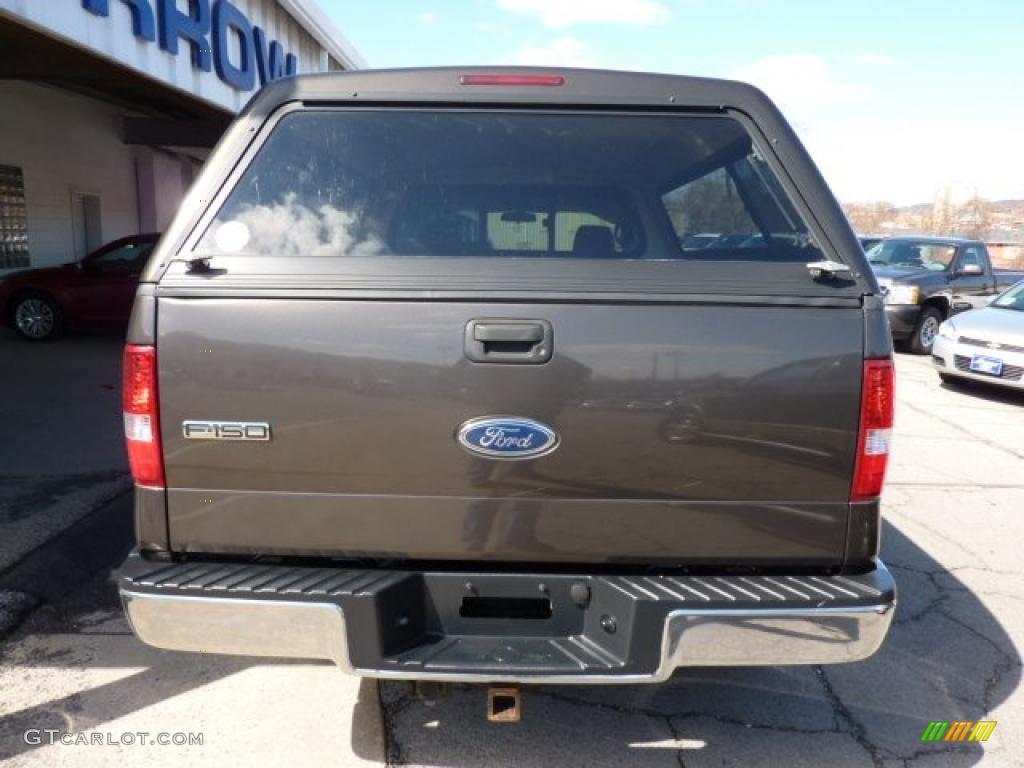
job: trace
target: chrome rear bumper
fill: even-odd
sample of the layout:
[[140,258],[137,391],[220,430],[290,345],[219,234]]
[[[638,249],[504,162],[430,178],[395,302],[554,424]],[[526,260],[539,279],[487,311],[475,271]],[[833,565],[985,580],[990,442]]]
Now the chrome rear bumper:
[[[453,617],[449,626],[460,634],[432,634],[424,624],[396,644],[381,638],[381,628],[392,625],[387,605],[402,604],[403,596],[391,574],[375,581],[386,589],[375,593],[371,582],[365,590],[316,596],[298,590],[290,600],[286,589],[246,595],[206,590],[201,595],[182,577],[174,588],[122,582],[121,595],[131,626],[140,640],[160,648],[183,651],[331,660],[346,672],[372,677],[471,682],[628,683],[664,681],[679,667],[850,663],[871,656],[884,640],[894,613],[895,595],[890,574],[881,564],[868,577],[778,577],[762,583],[755,578],[673,579],[659,584],[660,577],[542,577],[549,584],[563,578],[589,582],[594,598],[586,610],[574,605],[566,610],[601,612],[592,625],[582,617],[575,633],[549,632],[541,623],[523,628],[522,621],[508,619],[508,633],[500,633],[501,620],[482,619],[479,634],[466,634],[466,621]],[[600,630],[600,619],[614,613],[618,624],[615,634]],[[435,601],[445,591],[434,586],[415,593]],[[294,572],[269,581],[295,583]],[[406,626],[421,619],[400,610]],[[405,574],[416,581],[423,587],[423,574]],[[361,627],[354,624],[356,613],[363,617]]]

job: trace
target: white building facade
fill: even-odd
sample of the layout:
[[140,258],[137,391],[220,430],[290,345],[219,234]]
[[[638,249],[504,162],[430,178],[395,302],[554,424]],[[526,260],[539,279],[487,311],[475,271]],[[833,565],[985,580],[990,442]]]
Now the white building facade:
[[78,259],[104,243],[131,234],[164,230],[213,144],[235,115],[262,85],[289,74],[360,68],[364,62],[313,0],[0,0],[0,274],[21,268],[57,265]]

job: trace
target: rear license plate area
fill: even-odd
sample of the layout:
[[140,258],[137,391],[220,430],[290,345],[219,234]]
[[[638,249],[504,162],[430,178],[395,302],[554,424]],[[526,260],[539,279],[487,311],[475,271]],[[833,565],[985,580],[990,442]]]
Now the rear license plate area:
[[979,355],[972,356],[969,368],[973,372],[986,374],[996,376],[1001,376],[1003,367],[1003,361],[997,358]]
[[464,618],[524,620],[545,620],[552,617],[552,605],[550,598],[466,596],[462,600],[459,613]]

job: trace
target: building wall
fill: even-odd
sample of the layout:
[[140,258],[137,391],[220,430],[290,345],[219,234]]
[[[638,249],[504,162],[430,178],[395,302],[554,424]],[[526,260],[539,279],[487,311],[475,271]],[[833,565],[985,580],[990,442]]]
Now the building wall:
[[95,100],[57,89],[21,81],[0,80],[0,101],[3,117],[0,121],[0,165],[21,166],[24,176],[31,267],[57,265],[76,258],[71,196],[75,191],[100,195],[102,236],[105,241],[139,232],[139,221],[135,149],[121,143],[121,121],[124,111]]
[[[82,257],[89,247],[135,233],[164,231],[199,171],[200,161],[184,153],[196,151],[123,144],[123,119],[127,116],[154,116],[121,102],[118,106],[74,92],[27,81],[0,80],[0,165],[20,169],[23,177],[30,268],[57,265]],[[155,90],[179,95],[183,103],[207,102],[230,114],[239,111],[254,93],[235,89],[222,80],[223,71],[204,71],[194,66],[189,43],[177,36],[177,56],[161,47],[160,33],[153,42],[133,27],[132,7],[150,9],[160,32],[173,28],[160,22],[157,8],[187,10],[188,0],[0,0],[0,23],[19,23],[101,58],[117,61],[150,79]],[[300,73],[361,65],[361,59],[316,5],[315,0],[201,0],[212,15],[231,6],[241,12],[252,27],[259,27],[288,54],[296,56]],[[4,217],[15,220],[15,235],[4,234],[0,275],[25,262],[20,249],[13,259],[7,249],[21,248],[20,205],[9,207]],[[243,40],[230,33],[227,62],[240,67]],[[100,226],[95,226],[95,196],[100,197]],[[223,64],[224,49],[211,43],[216,59]],[[255,32],[243,37],[247,45],[258,37]],[[73,82],[74,72],[64,73]]]
[[136,154],[136,165],[138,181],[139,229],[144,232],[162,232],[167,228],[201,168],[201,164],[197,161],[161,148],[139,147]]
[[[162,49],[158,43],[133,35],[131,5],[120,0],[109,0],[107,17],[93,14],[83,8],[82,0],[0,0],[0,11],[43,30],[53,36],[118,62],[194,97],[233,112],[239,111],[256,91],[237,91],[219,79],[215,71],[205,72],[194,68],[186,40],[178,39],[179,53],[174,55]],[[285,6],[316,7],[308,0],[230,0],[253,25],[264,29],[269,39],[276,40],[299,60],[299,73],[327,71],[329,51],[289,13]],[[229,60],[237,64],[240,60],[238,40],[232,34]],[[361,63],[356,52],[350,51],[348,66]],[[156,0],[147,0],[147,6],[156,14]],[[187,8],[186,0],[177,0],[179,9]]]

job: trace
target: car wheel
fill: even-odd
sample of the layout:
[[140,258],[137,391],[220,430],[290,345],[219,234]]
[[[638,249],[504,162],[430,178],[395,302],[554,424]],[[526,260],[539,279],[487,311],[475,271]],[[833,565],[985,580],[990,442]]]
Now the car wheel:
[[14,330],[22,337],[31,341],[44,341],[59,337],[64,331],[63,315],[57,302],[48,296],[38,293],[28,293],[16,298],[11,309]]
[[919,317],[910,342],[910,348],[913,353],[921,355],[929,353],[939,332],[939,327],[944,318],[941,312],[935,307],[925,307]]

